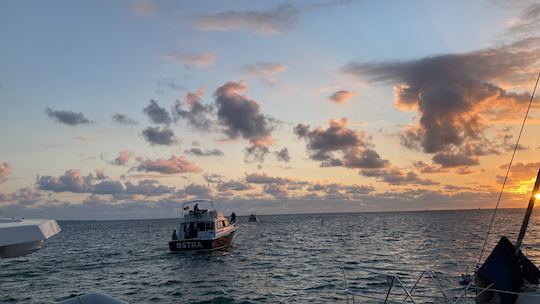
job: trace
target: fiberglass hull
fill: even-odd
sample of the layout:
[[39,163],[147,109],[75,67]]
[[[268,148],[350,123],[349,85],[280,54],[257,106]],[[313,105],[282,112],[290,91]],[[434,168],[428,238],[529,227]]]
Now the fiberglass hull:
[[195,239],[179,240],[169,241],[169,247],[172,252],[200,251],[209,251],[221,249],[225,248],[231,245],[235,230],[230,233],[215,239]]

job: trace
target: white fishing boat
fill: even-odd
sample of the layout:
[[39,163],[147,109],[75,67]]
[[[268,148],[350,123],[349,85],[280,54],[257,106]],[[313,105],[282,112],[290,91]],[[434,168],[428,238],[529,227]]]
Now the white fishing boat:
[[0,258],[10,258],[22,256],[32,253],[42,248],[46,240],[60,232],[61,230],[58,224],[55,220],[45,219],[28,219],[6,218],[0,217]]
[[184,203],[182,208],[183,214],[179,222],[178,229],[173,232],[172,240],[169,243],[170,250],[174,252],[193,251],[208,251],[220,249],[230,246],[236,229],[236,224],[231,224],[227,218],[220,211],[216,209],[214,201],[210,200],[196,199]]

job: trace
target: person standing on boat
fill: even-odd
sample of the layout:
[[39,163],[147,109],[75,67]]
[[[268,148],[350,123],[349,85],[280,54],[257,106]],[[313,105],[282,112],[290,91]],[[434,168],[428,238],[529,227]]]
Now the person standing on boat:
[[198,218],[199,216],[200,210],[197,203],[196,205],[195,203],[194,209],[193,207],[195,217]]
[[178,240],[177,234],[175,229],[172,234],[172,240]]
[[231,214],[230,219],[231,217],[231,223],[235,223],[236,221],[236,213],[235,215],[234,210]]

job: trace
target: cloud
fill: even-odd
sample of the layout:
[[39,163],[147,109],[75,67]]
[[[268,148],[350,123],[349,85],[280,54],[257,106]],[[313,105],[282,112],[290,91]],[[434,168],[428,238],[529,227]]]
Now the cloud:
[[169,52],[164,55],[164,58],[170,61],[183,63],[189,65],[200,67],[207,67],[211,65],[216,60],[217,56],[216,54],[211,52],[197,53],[173,52]]
[[109,220],[146,218],[171,218],[171,210],[177,210],[181,200],[179,199],[145,200],[128,200],[119,202],[113,201],[100,195],[91,194],[83,203],[74,203],[55,201],[49,201],[38,204],[28,206],[20,203],[11,204],[2,209],[5,214],[10,214],[28,218],[54,218],[60,220]]
[[349,100],[355,96],[356,96],[356,93],[354,92],[349,91],[345,90],[340,90],[335,92],[331,95],[328,98],[335,103],[344,103]]
[[36,184],[40,190],[44,190],[56,192],[69,192],[82,193],[87,192],[92,188],[91,184],[92,176],[82,176],[80,170],[74,169],[69,169],[63,175],[59,177],[49,176],[38,176],[36,180]]
[[13,167],[11,163],[5,162],[1,163],[0,164],[0,184],[4,183],[6,181],[8,174],[9,176],[12,172]]
[[221,150],[217,149],[207,150],[209,149],[204,150],[199,148],[191,148],[190,150],[186,150],[184,151],[185,153],[197,156],[223,156],[224,154]]
[[120,150],[119,154],[112,163],[112,164],[117,165],[126,166],[129,160],[134,154],[133,152],[125,150],[121,151]]
[[178,91],[185,90],[185,87],[181,86],[183,85],[178,84],[174,78],[162,78],[157,81],[157,83],[158,87],[162,87],[167,88],[171,90]]
[[[513,38],[518,37],[526,37],[536,35],[540,32],[540,3],[534,3],[527,6],[523,9],[521,14],[518,18],[513,20],[509,25],[507,32],[508,35]],[[512,4],[516,4],[513,1]]]
[[274,152],[277,160],[280,161],[284,162],[288,162],[290,161],[290,157],[289,152],[287,148],[283,148],[283,149]]
[[209,187],[203,185],[195,184],[190,184],[187,190],[187,192],[189,196],[200,197],[209,197],[211,191]]
[[217,174],[206,174],[202,176],[204,177],[204,179],[209,183],[219,183],[223,182],[223,177],[221,175]]
[[355,148],[357,149],[351,149],[344,153],[343,160],[343,166],[350,168],[365,168],[363,169],[372,168],[379,168],[387,166],[389,163],[389,161],[381,159],[380,155],[375,151],[369,148],[365,149]]
[[285,71],[287,67],[283,64],[274,62],[260,62],[250,65],[244,65],[241,70],[248,75],[260,77],[269,84],[273,84],[276,82],[275,77],[276,75]]
[[116,114],[111,115],[112,120],[114,124],[121,125],[126,125],[124,126],[132,125],[136,125],[139,123],[125,114],[118,113],[114,113]]
[[152,123],[159,124],[169,125],[172,121],[171,117],[168,111],[164,108],[160,107],[156,100],[150,100],[150,104],[142,110],[148,117]]
[[[270,195],[275,198],[284,199],[298,198],[311,199],[330,199],[348,201],[367,195],[375,191],[374,187],[370,185],[348,185],[337,183],[330,183],[310,182],[281,177],[269,176],[263,173],[254,173],[246,175],[245,182],[231,180],[226,183],[222,183],[218,189],[222,192],[226,192],[228,197],[235,196],[229,190],[250,190],[261,189],[262,193],[252,192],[242,194],[243,196],[262,197],[266,195]],[[261,185],[261,188],[254,187],[254,185]]]
[[174,192],[174,188],[158,184],[160,183],[156,180],[142,180],[135,184],[128,181],[125,185],[127,194],[137,195],[152,196],[159,196],[165,194],[169,194]]
[[[223,187],[216,195],[225,213],[229,213],[234,210],[237,214],[250,212],[255,209],[259,213],[279,214],[286,210],[291,213],[344,212],[361,211],[418,210],[431,209],[484,208],[492,206],[496,189],[487,185],[474,185],[474,187],[458,187],[450,185],[440,185],[431,189],[407,187],[399,191],[393,188],[386,191],[376,191],[372,185],[311,182],[295,180],[289,178],[256,174],[260,177],[265,177],[264,183],[250,184],[242,180],[229,180]],[[0,194],[3,214],[12,214],[27,217],[54,217],[60,219],[107,219],[152,218],[156,217],[169,218],[172,210],[177,211],[183,199],[183,193],[176,192],[171,188],[160,191],[149,190],[133,191],[138,194],[127,194],[129,184],[125,183],[126,192],[118,194],[96,194],[89,191],[90,195],[81,203],[71,203],[63,202],[48,194],[30,189],[11,194]],[[383,183],[382,175],[401,177],[391,181],[393,185],[410,186],[417,186],[414,175],[398,169],[399,173],[379,174]],[[524,197],[530,195],[530,191],[525,196],[507,192],[505,200],[516,206],[516,202],[522,203]],[[201,184],[191,194],[206,195],[209,189]],[[142,182],[139,184],[160,185],[156,182]],[[433,184],[428,181],[420,180],[425,184]],[[138,195],[147,196],[142,200]]]
[[[185,100],[184,102],[177,100],[172,110],[173,119],[176,122],[180,120],[186,120],[189,126],[197,130],[204,132],[210,132],[214,124],[212,119],[208,117],[214,113],[214,109],[212,105],[205,105],[201,102],[201,98],[204,94],[204,90],[202,88],[194,93],[190,92],[186,94]],[[188,109],[184,109],[185,106]]]
[[467,175],[475,173],[476,171],[469,169],[471,168],[465,167],[461,167],[455,170],[456,174],[463,175]]
[[153,160],[149,159],[141,160],[139,165],[135,168],[139,171],[148,172],[157,172],[163,174],[167,174],[190,173],[188,172],[198,173],[202,171],[195,163],[181,156],[176,156],[172,155],[169,159],[160,158]]
[[135,15],[143,17],[148,17],[154,14],[157,8],[156,4],[151,0],[136,0],[132,2],[131,10]]
[[439,165],[431,165],[426,163],[422,161],[417,161],[413,163],[413,167],[419,171],[419,172],[424,174],[429,173],[444,173],[448,172],[448,170],[443,168]]
[[263,146],[251,145],[253,146],[246,147],[244,151],[244,162],[247,163],[255,163],[253,162],[263,163],[266,156],[266,155],[270,153],[269,147]]
[[[91,173],[84,177],[78,169],[70,169],[65,172],[65,174],[59,177],[47,176],[42,176],[37,178],[36,183],[39,190],[57,192],[90,193],[96,195],[112,195],[107,201],[121,200],[133,198],[133,195],[157,196],[174,193],[174,188],[161,185],[157,180],[142,180],[137,183],[133,183],[129,181],[124,184],[120,181],[116,180],[110,180],[105,176],[98,172],[95,179]],[[21,199],[11,195],[10,200]],[[97,198],[95,195],[94,200]]]
[[389,83],[394,85],[395,106],[402,111],[418,111],[419,119],[408,127],[402,137],[402,143],[408,147],[419,146],[427,153],[449,152],[466,154],[470,157],[488,153],[496,153],[496,149],[481,148],[489,141],[485,131],[494,124],[500,122],[512,122],[520,119],[530,98],[529,94],[508,91],[501,86],[522,88],[530,83],[540,64],[540,38],[530,38],[499,47],[458,54],[441,55],[406,61],[369,62],[365,63],[351,62],[342,68],[345,73],[355,75],[373,83]]
[[224,128],[224,132],[229,138],[234,139],[241,137],[250,141],[253,146],[262,147],[266,147],[272,143],[271,133],[274,128],[274,121],[271,117],[264,115],[260,112],[260,107],[257,102],[240,93],[246,89],[244,82],[227,82],[216,90],[214,94],[219,122]]
[[155,145],[174,145],[177,141],[172,130],[166,127],[162,129],[158,127],[148,127],[141,132],[143,136],[150,144]]
[[95,169],[95,178],[98,180],[103,180],[108,179],[108,178],[105,173],[104,169],[103,169],[97,168],[99,169]]
[[462,154],[457,153],[457,154],[445,152],[441,152],[434,155],[432,159],[434,163],[441,165],[443,168],[447,168],[463,166],[471,166],[479,164],[478,160]]
[[396,167],[388,167],[390,168],[376,169],[369,169],[361,170],[360,174],[367,177],[375,177],[380,181],[385,182],[391,185],[422,185],[426,186],[437,185],[440,183],[430,179],[424,179],[420,178],[417,174],[411,171],[406,172]]
[[247,183],[256,184],[268,184],[273,183],[282,185],[291,182],[292,180],[287,178],[277,177],[273,177],[269,176],[264,173],[260,174],[254,173],[250,174],[248,174],[245,179]]
[[32,206],[43,199],[44,194],[38,191],[33,187],[25,187],[10,194],[6,194],[0,193],[0,203],[5,202],[16,202],[24,206]]
[[360,195],[361,194],[367,194],[372,192],[376,190],[375,189],[373,186],[369,185],[347,185],[342,187],[342,189],[348,194]]
[[124,193],[125,191],[124,187],[122,183],[118,181],[110,181],[106,180],[108,181],[103,181],[93,186],[93,190],[91,192],[95,194],[115,194]]
[[233,180],[232,179],[226,182],[222,182],[218,184],[218,189],[220,192],[229,191],[242,191],[254,189],[250,185],[242,182]]
[[277,184],[265,184],[263,187],[263,192],[277,198],[283,197],[287,197],[288,195],[288,191],[284,186]]
[[[534,162],[526,163],[518,162],[513,164],[507,179],[507,191],[519,193],[523,193],[530,194],[536,178],[538,171],[540,167],[540,162]],[[502,184],[504,180],[505,175],[501,174],[496,176],[497,183]],[[507,167],[508,169],[508,164],[504,164],[499,167],[502,173],[506,173]]]
[[71,111],[53,110],[47,107],[45,110],[46,115],[51,118],[52,118],[58,122],[61,123],[72,126],[83,124],[89,124],[93,122],[85,117],[83,113],[78,113]]
[[204,31],[247,31],[259,34],[270,35],[286,32],[295,26],[298,16],[300,12],[297,8],[290,5],[281,5],[266,11],[233,11],[221,12],[216,14],[197,17],[195,24],[197,28]]
[[317,128],[311,129],[309,125],[298,124],[294,129],[294,133],[300,138],[304,139],[309,153],[309,157],[313,160],[320,161],[322,167],[337,166],[344,166],[350,168],[379,168],[387,166],[389,162],[381,158],[378,153],[371,148],[370,138],[363,132],[355,131],[347,128],[347,119],[344,118],[338,121],[336,120],[330,120],[328,129]]
[[[493,206],[493,198],[498,194],[493,191],[453,189],[449,191],[437,186],[435,189],[409,189],[397,193],[392,190],[384,192],[364,193],[345,195],[344,199],[334,199],[329,195],[324,197],[319,195],[289,195],[285,197],[270,197],[242,192],[240,196],[220,196],[219,200],[223,211],[226,215],[233,211],[238,214],[245,214],[256,209],[258,214],[282,214],[284,209],[291,213],[317,213],[408,210],[443,209],[455,209],[476,207],[488,208]],[[83,219],[88,220],[94,220],[148,218],[171,218],[171,212],[178,212],[183,199],[178,197],[153,200],[147,199],[139,200],[131,198],[119,201],[112,201],[97,195],[91,195],[84,203],[71,203],[56,201],[43,201],[38,204],[28,205],[18,203],[6,205],[2,207],[3,214],[31,218]],[[524,196],[517,196],[513,194],[506,194],[515,202],[517,198],[522,200]],[[343,195],[346,191],[343,185],[339,192]],[[437,205],[432,204],[437,201]]]

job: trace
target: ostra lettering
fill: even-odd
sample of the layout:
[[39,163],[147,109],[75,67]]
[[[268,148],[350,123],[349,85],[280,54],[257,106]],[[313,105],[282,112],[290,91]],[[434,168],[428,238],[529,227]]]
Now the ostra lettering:
[[176,243],[176,248],[179,249],[203,249],[203,246],[201,242],[195,241],[189,241],[187,242],[180,242]]

